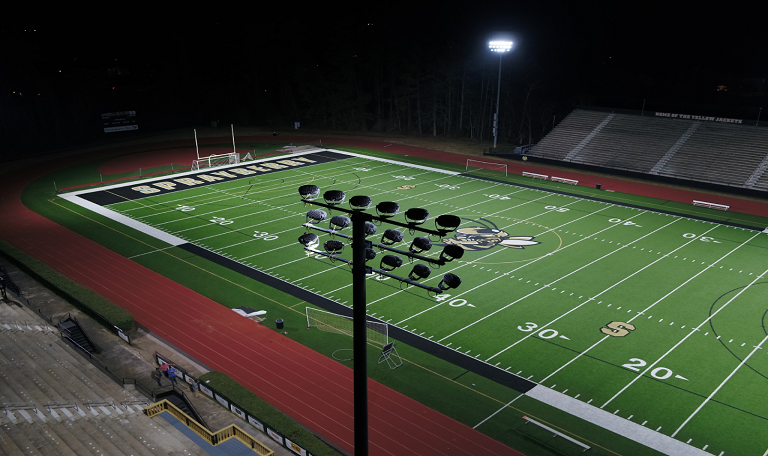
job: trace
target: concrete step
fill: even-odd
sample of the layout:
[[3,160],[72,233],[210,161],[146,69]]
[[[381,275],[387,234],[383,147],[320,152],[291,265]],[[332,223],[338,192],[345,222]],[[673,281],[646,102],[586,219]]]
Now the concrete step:
[[52,433],[56,435],[60,442],[60,446],[56,448],[62,456],[95,456],[87,450],[80,441],[71,431],[71,424],[65,423],[52,422],[47,424]]
[[110,429],[132,448],[134,452],[132,454],[135,456],[154,456],[158,452],[150,450],[148,446],[146,446],[143,440],[139,440],[137,436],[130,431],[135,427],[131,425],[131,420],[136,420],[140,417],[129,417],[122,417],[108,418],[100,420],[100,423],[105,427]]
[[43,456],[42,454],[30,440],[20,426],[9,424],[3,426],[7,435],[20,451],[26,456]]
[[0,441],[0,453],[6,456],[23,456],[24,453],[20,450],[13,440],[9,435],[7,431],[7,427],[12,425],[7,422],[0,426],[0,437],[3,437]]
[[91,452],[95,452],[99,451],[103,454],[119,456],[128,455],[132,453],[123,451],[125,448],[120,448],[113,443],[114,435],[105,435],[98,429],[94,425],[89,418],[72,421],[73,427],[77,426],[87,435],[80,439]]
[[39,422],[32,423],[25,423],[17,426],[37,449],[42,454],[45,456],[59,456],[60,454],[58,448],[63,446],[60,440],[56,434],[52,432],[46,424]]

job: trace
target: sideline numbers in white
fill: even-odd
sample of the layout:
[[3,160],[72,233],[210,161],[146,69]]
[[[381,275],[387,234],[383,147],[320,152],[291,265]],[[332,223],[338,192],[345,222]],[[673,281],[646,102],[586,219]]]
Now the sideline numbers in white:
[[195,209],[194,207],[193,207],[182,205],[177,205],[179,206],[175,209],[185,212],[196,210]]
[[415,177],[402,176],[398,175],[396,176],[392,176],[393,178],[400,179],[408,181],[411,180],[415,180]]
[[209,221],[220,225],[226,225],[234,223],[234,221],[219,217],[211,217],[213,218]]
[[253,237],[267,241],[275,240],[278,239],[278,235],[271,235],[267,232],[255,231]]
[[551,206],[545,206],[545,209],[557,211],[555,212],[566,212],[570,209],[561,207],[553,206],[549,205]]
[[[664,380],[670,378],[673,374],[672,370],[668,368],[664,367],[657,367],[651,371],[650,375],[657,379]],[[637,358],[631,358],[629,363],[623,364],[622,367],[638,372],[639,372],[641,368],[646,366],[647,362],[641,359]],[[679,375],[675,375],[675,379],[676,378],[688,381],[688,379]]]
[[[559,335],[558,331],[551,329],[545,329],[538,332],[538,337],[545,339],[551,339],[557,337],[567,340],[571,340],[569,338],[563,335]],[[536,324],[531,322],[525,322],[526,327],[518,326],[517,329],[524,332],[531,332],[538,329],[540,327]]]
[[632,226],[641,227],[641,225],[639,225],[634,222],[627,220],[629,221],[623,221],[622,219],[616,218],[613,218],[609,219],[609,222],[614,223],[621,223],[626,226]]
[[[714,240],[714,238],[706,236],[703,236],[698,239],[703,242],[722,243],[719,241]],[[697,237],[697,235],[693,233],[687,233],[683,235],[683,237],[688,239],[692,239]]]
[[458,189],[461,187],[457,186],[454,186],[446,184],[434,184],[440,188],[442,188],[452,190]]
[[436,301],[440,302],[444,301],[449,300],[447,304],[453,307],[460,307],[466,305],[469,307],[476,307],[469,303],[464,299],[458,299],[448,300],[452,295],[446,293],[442,293],[435,296]]
[[495,194],[486,194],[488,195],[483,195],[485,196],[492,199],[505,200],[510,200],[511,198],[506,196]]
[[366,168],[355,168],[355,170],[360,171],[364,171],[362,172],[369,171],[371,170],[367,168]]

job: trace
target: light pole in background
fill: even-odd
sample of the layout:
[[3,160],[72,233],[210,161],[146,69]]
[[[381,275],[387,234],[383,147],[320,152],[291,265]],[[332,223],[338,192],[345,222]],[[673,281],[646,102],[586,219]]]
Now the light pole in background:
[[491,51],[499,53],[499,70],[497,92],[496,111],[493,123],[493,132],[494,140],[493,147],[497,148],[497,141],[499,126],[499,107],[500,93],[501,71],[501,59],[504,53],[510,51],[513,45],[513,41],[498,39],[500,40],[493,40],[489,42],[489,47]]

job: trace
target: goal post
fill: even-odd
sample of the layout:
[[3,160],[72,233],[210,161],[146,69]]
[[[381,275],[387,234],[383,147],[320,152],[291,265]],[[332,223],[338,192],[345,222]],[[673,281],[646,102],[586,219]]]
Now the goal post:
[[193,160],[191,171],[198,171],[204,168],[208,168],[240,163],[240,155],[237,153],[227,153],[223,154],[214,154],[207,157],[203,157],[199,159]]
[[[353,336],[353,318],[310,307],[306,307],[307,324],[308,328],[315,327],[324,331]],[[389,343],[388,334],[388,325],[384,323],[372,321],[366,321],[367,331],[367,340],[378,345],[385,346]]]
[[496,171],[503,171],[507,178],[508,174],[507,164],[501,163],[489,162],[471,159],[467,159],[465,171],[469,171],[469,167],[475,168],[479,168],[488,169]]

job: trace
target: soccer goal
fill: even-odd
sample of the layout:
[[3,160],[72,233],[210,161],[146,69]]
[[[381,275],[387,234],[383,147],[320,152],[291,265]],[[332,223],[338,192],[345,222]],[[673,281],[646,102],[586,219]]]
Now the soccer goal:
[[498,163],[481,161],[472,159],[467,159],[465,171],[469,171],[469,167],[476,168],[481,168],[488,169],[496,171],[504,171],[505,177],[508,176],[507,164]]
[[225,154],[216,154],[194,160],[193,161],[191,169],[193,171],[198,171],[203,168],[208,168],[240,163],[240,157],[238,153],[229,153]]
[[[323,331],[331,332],[353,336],[353,318],[310,307],[306,307],[307,323],[308,328],[313,326]],[[385,346],[389,343],[388,336],[388,324],[371,321],[367,321],[367,340],[381,346]]]

